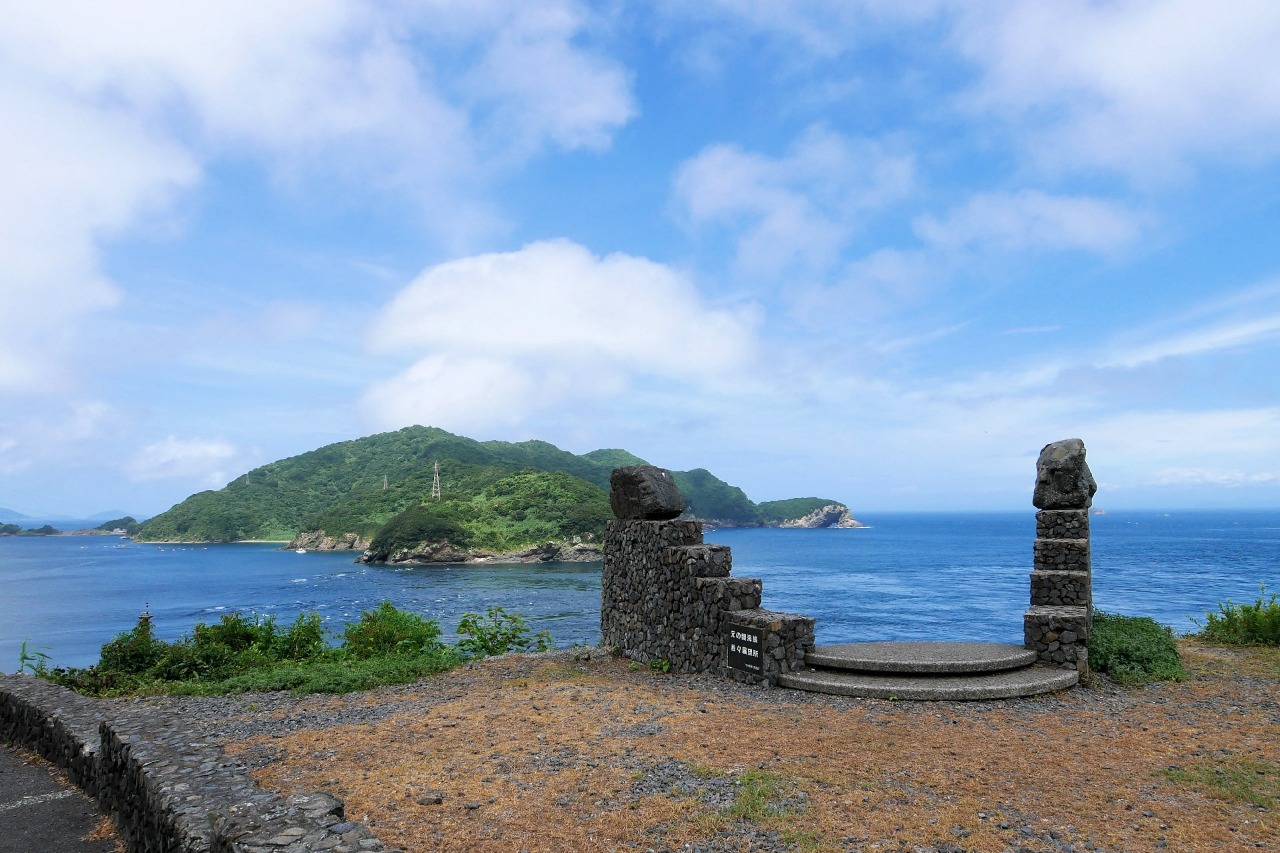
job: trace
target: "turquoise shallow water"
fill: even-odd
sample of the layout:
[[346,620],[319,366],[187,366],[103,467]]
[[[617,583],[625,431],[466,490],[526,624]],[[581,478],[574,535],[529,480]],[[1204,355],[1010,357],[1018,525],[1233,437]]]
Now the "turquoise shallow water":
[[[0,538],[0,672],[16,670],[23,639],[50,654],[55,665],[85,665],[94,661],[102,643],[133,624],[140,609],[150,608],[161,636],[171,639],[226,612],[259,613],[288,623],[301,611],[318,610],[334,630],[384,599],[439,619],[451,635],[462,612],[498,605],[523,614],[535,630],[549,629],[559,646],[598,641],[599,565],[558,563],[514,566],[385,568],[356,565],[352,553],[293,553],[269,544],[156,546],[103,537],[4,538]],[[869,530],[722,530],[708,532],[706,541],[732,546],[735,575],[763,578],[765,607],[815,616],[819,643],[899,639],[958,639],[1021,642],[1021,614],[1026,605],[1035,516],[1029,513],[865,515]],[[1095,604],[1105,610],[1152,617],[1183,632],[1221,600],[1253,601],[1260,581],[1280,591],[1280,511],[1114,513],[1092,519]]]

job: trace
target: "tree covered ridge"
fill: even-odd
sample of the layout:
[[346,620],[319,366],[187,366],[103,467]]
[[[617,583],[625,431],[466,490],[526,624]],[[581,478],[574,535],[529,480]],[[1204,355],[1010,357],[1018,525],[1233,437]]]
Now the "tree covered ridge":
[[[409,527],[451,522],[460,526],[452,534],[474,546],[498,550],[591,533],[600,536],[608,513],[607,493],[613,468],[647,462],[622,449],[600,449],[579,456],[542,441],[479,441],[432,427],[415,426],[330,445],[255,468],[218,490],[197,493],[140,526],[136,538],[151,541],[197,541],[290,540],[301,532],[320,531],[335,538],[351,532],[370,541],[395,519],[399,533],[386,535],[399,541]],[[743,492],[703,469],[672,472],[692,516],[725,524],[748,525],[775,523],[768,504],[756,505]],[[439,463],[443,500],[430,501],[434,464]],[[817,503],[806,511],[835,500],[797,499]]]

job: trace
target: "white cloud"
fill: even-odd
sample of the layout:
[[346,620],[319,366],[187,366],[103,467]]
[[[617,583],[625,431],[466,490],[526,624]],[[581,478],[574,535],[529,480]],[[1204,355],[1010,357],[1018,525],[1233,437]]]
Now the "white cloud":
[[60,356],[75,343],[75,323],[83,317],[116,304],[118,289],[100,271],[98,244],[165,206],[171,196],[196,181],[199,171],[184,151],[110,109],[83,105],[17,86],[0,72],[0,110],[6,129],[0,137],[0,271],[0,390],[46,391],[59,387]]
[[202,488],[219,488],[229,482],[228,472],[241,455],[235,446],[223,440],[185,439],[170,436],[163,440],[140,449],[126,464],[126,472],[135,481],[167,480],[174,479],[195,481]]
[[569,402],[597,401],[623,393],[635,380],[653,376],[681,386],[706,387],[730,380],[754,357],[754,318],[750,310],[714,308],[704,305],[692,283],[671,268],[623,253],[598,258],[577,244],[562,240],[530,244],[519,251],[466,258],[427,269],[389,304],[371,330],[373,347],[387,353],[421,352],[424,356],[401,374],[373,385],[363,398],[363,408],[380,428],[419,423],[462,429],[516,423]]
[[743,150],[734,144],[712,145],[681,166],[674,180],[675,198],[684,216],[694,225],[720,224],[735,232],[738,267],[753,274],[775,274],[794,264],[813,269],[824,269],[834,262],[866,214],[906,197],[914,185],[914,165],[911,157],[893,154],[872,140],[851,139],[815,125],[798,138],[787,155],[775,158]]
[[534,6],[515,0],[474,3],[458,0],[384,5],[356,0],[286,0],[266,4],[245,0],[196,5],[137,0],[127,3],[0,3],[0,187],[0,302],[0,389],[49,390],[84,318],[117,304],[120,287],[101,270],[100,252],[108,242],[174,215],[174,198],[198,185],[204,166],[226,156],[265,162],[280,182],[295,185],[314,179],[364,192],[389,192],[416,203],[424,219],[447,244],[461,244],[493,229],[499,218],[483,198],[494,172],[512,168],[545,149],[602,148],[635,111],[627,77],[618,64],[585,44],[599,23],[574,0],[549,0]]
[[953,4],[959,21],[955,44],[983,73],[971,99],[975,107],[1004,114],[1032,133],[1023,139],[1038,158],[1061,166],[1110,166],[1144,177],[1157,177],[1183,168],[1187,160],[1197,156],[1275,158],[1274,142],[1280,123],[1280,6],[1270,0],[1239,0],[1211,5],[1198,0],[1130,0],[1084,3],[1023,0],[1011,3]]
[[1142,232],[1142,218],[1111,202],[1084,196],[1056,196],[1033,190],[1016,192],[984,193],[975,196],[943,217],[921,216],[915,222],[916,232],[925,242],[941,249],[953,250],[967,248],[988,249],[1004,252],[1030,250],[1080,250],[1102,253],[1113,253],[1134,243]]

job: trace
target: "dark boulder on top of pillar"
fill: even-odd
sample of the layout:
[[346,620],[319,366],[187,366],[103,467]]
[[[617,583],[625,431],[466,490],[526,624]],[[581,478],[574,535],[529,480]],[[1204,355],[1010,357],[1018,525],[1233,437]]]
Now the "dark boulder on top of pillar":
[[1090,505],[1098,487],[1085,460],[1086,451],[1084,444],[1080,439],[1068,439],[1048,444],[1042,449],[1037,462],[1037,475],[1033,498],[1034,507],[1044,510],[1087,509]]
[[616,518],[626,520],[668,520],[677,518],[684,510],[684,501],[669,471],[653,466],[627,466],[615,469],[611,475],[610,504]]

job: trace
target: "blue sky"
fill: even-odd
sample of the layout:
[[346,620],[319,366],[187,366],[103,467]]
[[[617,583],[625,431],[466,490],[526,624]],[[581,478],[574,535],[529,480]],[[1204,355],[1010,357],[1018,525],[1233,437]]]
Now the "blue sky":
[[80,515],[110,508],[148,515],[261,464],[336,441],[421,422],[482,439],[543,439],[575,452],[621,446],[667,468],[707,467],[759,500],[814,494],[842,499],[857,511],[1028,508],[1037,451],[1050,440],[1082,437],[1106,508],[1280,507],[1280,3],[1159,0],[1100,2],[601,2],[476,0],[0,4],[0,506],[38,515]]

